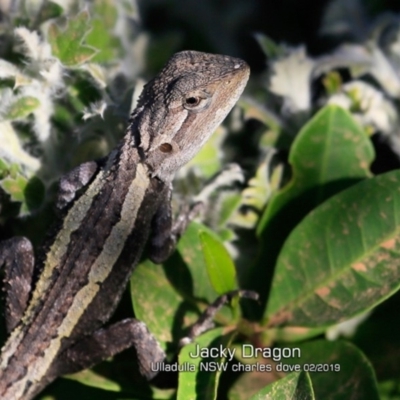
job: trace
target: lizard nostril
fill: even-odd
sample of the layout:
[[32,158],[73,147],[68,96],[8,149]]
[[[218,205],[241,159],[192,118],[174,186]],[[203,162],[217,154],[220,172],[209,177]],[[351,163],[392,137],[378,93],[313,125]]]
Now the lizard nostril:
[[164,153],[170,153],[172,150],[172,145],[168,143],[164,143],[159,146],[159,150]]

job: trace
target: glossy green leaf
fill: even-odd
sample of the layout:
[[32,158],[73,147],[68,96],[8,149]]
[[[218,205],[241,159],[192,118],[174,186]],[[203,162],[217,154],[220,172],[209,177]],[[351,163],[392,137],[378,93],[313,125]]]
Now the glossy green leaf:
[[[370,140],[348,112],[337,106],[328,105],[317,113],[302,129],[292,145],[289,157],[289,161],[292,166],[292,176],[290,182],[280,191],[275,193],[267,206],[257,230],[261,240],[259,260],[249,270],[249,281],[248,286],[252,285],[260,293],[261,301],[264,307],[267,301],[268,282],[272,279],[270,275],[275,267],[277,258],[283,244],[288,235],[307,213],[331,196],[349,187],[371,175],[369,169],[374,153]],[[264,313],[266,309],[260,310],[260,314]]]
[[[144,321],[155,336],[165,348],[168,343],[184,334],[178,331],[182,326],[186,327],[195,322],[199,316],[199,312],[207,305],[198,300],[212,302],[218,296],[210,283],[199,239],[199,230],[204,231],[208,229],[201,224],[191,223],[179,242],[178,249],[163,265],[157,265],[147,260],[137,265],[130,282],[131,297],[137,318]],[[172,337],[172,331],[177,337]]]
[[212,285],[218,294],[223,294],[233,290],[237,289],[236,278],[236,271],[232,260],[228,252],[224,246],[216,236],[202,230],[199,234],[204,256],[206,262],[207,270]]
[[[227,348],[233,337],[233,333],[223,336],[223,328],[218,328],[207,332],[199,337],[192,343],[184,347],[179,356],[179,365],[186,365],[186,370],[179,373],[179,382],[177,396],[177,400],[195,399],[200,400],[211,400],[216,399],[218,384],[220,376],[224,369],[228,369],[228,364],[226,364],[224,359],[220,357],[209,357],[197,356],[198,352],[207,349],[217,347]],[[191,366],[191,371],[188,366]]]
[[400,171],[396,170],[359,183],[333,197],[311,212],[295,229],[285,243],[277,263],[266,316],[274,321],[283,321],[292,326],[325,326],[336,323],[368,310],[388,297],[400,288]]
[[[218,294],[212,286],[210,281],[199,235],[200,232],[208,232],[211,236],[212,232],[205,226],[196,222],[192,222],[184,234],[179,241],[177,248],[178,254],[173,255],[167,262],[168,266],[171,264],[169,280],[174,283],[175,287],[179,288],[179,291],[191,297],[199,299],[205,299],[210,303],[214,301]],[[190,279],[186,276],[190,273]]]
[[317,113],[301,130],[292,146],[289,157],[289,162],[292,167],[292,179],[285,187],[273,197],[262,218],[258,230],[259,234],[280,213],[285,212],[285,220],[291,220],[291,226],[295,225],[307,212],[330,196],[347,187],[361,179],[370,176],[369,167],[374,157],[372,144],[361,128],[347,111],[337,106],[329,105]]
[[[181,314],[189,307],[183,304],[183,298],[174,289],[169,282],[162,265],[157,265],[147,260],[139,264],[132,275],[130,283],[131,298],[133,303],[136,317],[146,323],[149,329],[155,337],[159,340],[162,347],[166,350],[166,343],[173,341],[172,332],[177,314],[179,309]],[[191,321],[194,322],[195,316],[192,315]]]
[[60,29],[55,23],[51,24],[48,31],[48,39],[52,49],[53,55],[59,58],[62,63],[67,66],[77,66],[89,60],[99,51],[91,46],[82,44],[91,27],[91,25],[88,11],[86,10],[81,12],[73,18],[68,19],[67,25],[64,29]]
[[308,372],[293,372],[273,383],[267,386],[249,399],[252,400],[285,400],[289,399],[294,400],[300,400],[304,399],[311,400],[315,399],[310,378]]
[[300,345],[301,354],[301,358],[287,359],[283,359],[281,364],[298,365],[304,370],[308,371],[311,379],[312,385],[316,399],[343,400],[353,399],[356,400],[379,400],[375,375],[371,364],[362,352],[353,345],[344,341],[339,341],[331,342],[324,340],[319,340]]

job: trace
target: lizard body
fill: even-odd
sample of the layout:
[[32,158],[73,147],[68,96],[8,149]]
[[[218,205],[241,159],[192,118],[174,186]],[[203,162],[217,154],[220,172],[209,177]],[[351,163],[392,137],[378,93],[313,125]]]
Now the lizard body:
[[[10,335],[1,352],[0,361],[0,398],[4,400],[31,399],[58,376],[88,367],[130,346],[145,347],[160,361],[163,356],[161,349],[155,344],[150,346],[141,339],[148,329],[137,320],[125,320],[102,329],[116,308],[134,267],[139,261],[144,246],[151,234],[151,260],[161,262],[169,255],[183,226],[172,226],[170,200],[172,186],[171,182],[176,171],[194,156],[237,101],[248,79],[249,69],[244,61],[226,56],[186,51],[174,55],[156,78],[145,86],[136,108],[132,113],[127,131],[120,144],[101,162],[86,162],[61,178],[58,205],[60,216],[56,230],[50,234],[35,264],[31,243],[25,238],[16,238],[0,243],[0,265],[5,264],[5,281],[8,288],[6,298],[6,324]],[[40,270],[40,275],[31,294],[33,270]],[[144,373],[149,373],[145,361],[138,350],[138,357]]]

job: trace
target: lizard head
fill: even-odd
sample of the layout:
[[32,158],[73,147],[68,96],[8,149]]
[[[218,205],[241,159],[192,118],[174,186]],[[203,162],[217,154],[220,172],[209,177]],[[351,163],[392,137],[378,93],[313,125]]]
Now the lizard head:
[[169,60],[157,77],[151,81],[145,86],[133,115],[132,134],[136,135],[135,142],[140,148],[145,162],[153,172],[153,176],[157,176],[161,179],[167,181],[171,180],[178,169],[196,154],[233,107],[244,89],[249,76],[249,67],[244,61],[229,56],[210,54],[193,51],[185,51],[176,54]]

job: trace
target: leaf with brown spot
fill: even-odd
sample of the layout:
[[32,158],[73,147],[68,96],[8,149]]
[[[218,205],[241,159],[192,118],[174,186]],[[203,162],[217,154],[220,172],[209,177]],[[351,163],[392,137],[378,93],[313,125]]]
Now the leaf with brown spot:
[[[210,283],[199,237],[199,231],[210,232],[208,228],[201,224],[192,222],[179,242],[176,252],[162,265],[156,265],[148,260],[139,264],[132,276],[130,284],[131,295],[136,317],[146,323],[150,330],[165,348],[167,342],[173,341],[171,332],[194,323],[198,317],[198,311],[194,306],[199,300],[213,302],[218,295]],[[230,309],[222,310],[225,316],[230,316]]]
[[[270,281],[270,272],[275,268],[278,256],[286,239],[298,223],[313,209],[330,197],[371,176],[369,166],[375,156],[371,141],[349,112],[337,106],[329,105],[319,111],[301,130],[294,141],[290,150],[289,159],[292,169],[292,176],[286,186],[272,197],[261,218],[257,230],[261,242],[260,253],[257,262],[249,266],[247,286],[251,286],[260,293],[261,301],[263,305],[267,303],[267,292],[266,287]],[[346,226],[342,226],[342,231],[348,234]]]
[[361,182],[331,198],[307,215],[299,225],[294,229],[284,245],[278,259],[267,309],[266,316],[270,321],[277,320],[277,316],[284,314],[290,316],[284,321],[285,325],[315,327],[328,326],[350,318],[368,310],[380,303],[400,288],[400,171],[396,170]]
[[[292,146],[289,157],[289,162],[292,167],[292,177],[289,183],[280,191],[275,194],[262,217],[258,229],[260,236],[264,229],[268,229],[268,224],[282,211],[293,220],[293,224],[300,220],[311,209],[332,195],[371,175],[369,167],[374,157],[374,151],[370,140],[348,111],[334,105],[329,105],[321,110],[301,129]],[[297,201],[296,207],[288,207]]]
[[197,316],[193,311],[191,305],[187,303],[171,284],[168,279],[164,266],[155,264],[147,260],[147,261],[140,263],[132,276],[130,283],[131,296],[135,312],[135,316],[142,321],[145,322],[149,329],[159,341],[162,347],[166,349],[167,343],[173,341],[172,333],[174,325],[178,322],[179,326],[183,325],[187,326],[196,321]]

